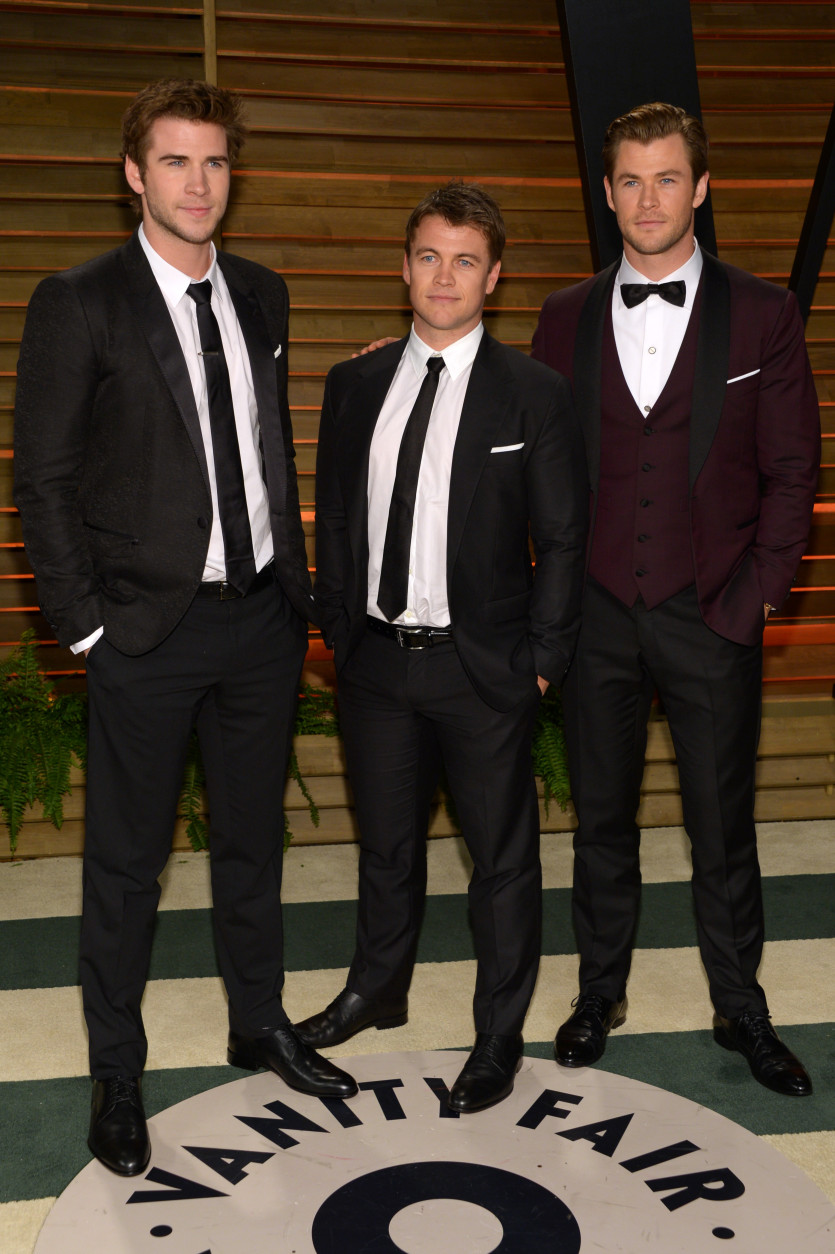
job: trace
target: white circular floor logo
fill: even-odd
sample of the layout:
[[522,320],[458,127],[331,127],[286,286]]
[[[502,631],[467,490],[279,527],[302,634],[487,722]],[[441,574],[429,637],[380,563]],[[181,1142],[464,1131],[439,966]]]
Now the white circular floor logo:
[[360,1095],[348,1101],[296,1095],[268,1072],[242,1079],[184,1101],[150,1120],[153,1157],[145,1176],[122,1180],[94,1162],[81,1172],[53,1207],[34,1254],[411,1254],[577,1254],[595,1249],[612,1254],[708,1254],[712,1250],[751,1254],[831,1254],[835,1246],[835,1210],[824,1195],[777,1151],[730,1121],[679,1096],[595,1069],[569,1072],[543,1060],[525,1059],[512,1096],[486,1112],[460,1117],[447,1110],[444,1094],[461,1067],[461,1052],[369,1055],[343,1061],[360,1083]]

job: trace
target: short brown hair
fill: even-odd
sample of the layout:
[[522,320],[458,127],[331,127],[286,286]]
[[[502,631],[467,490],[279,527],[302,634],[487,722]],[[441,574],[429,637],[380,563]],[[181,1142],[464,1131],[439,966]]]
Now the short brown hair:
[[677,134],[681,135],[686,148],[695,185],[708,170],[708,137],[700,120],[686,112],[683,108],[663,102],[652,102],[637,107],[614,120],[607,129],[602,152],[605,174],[611,183],[620,145],[625,141],[632,141],[643,145]]
[[425,217],[435,215],[439,216],[452,226],[472,226],[483,235],[487,243],[492,266],[501,259],[506,237],[505,226],[501,211],[495,200],[478,184],[466,184],[457,178],[426,195],[412,212],[406,225],[405,250],[408,255],[418,227]]
[[243,117],[243,102],[236,94],[204,81],[170,78],[153,82],[140,91],[131,103],[122,118],[122,138],[121,159],[130,158],[144,176],[146,155],[150,142],[150,132],[155,120],[164,117],[173,117],[192,121],[215,123],[224,129],[227,142],[227,152],[230,162],[235,161],[245,141],[247,132]]

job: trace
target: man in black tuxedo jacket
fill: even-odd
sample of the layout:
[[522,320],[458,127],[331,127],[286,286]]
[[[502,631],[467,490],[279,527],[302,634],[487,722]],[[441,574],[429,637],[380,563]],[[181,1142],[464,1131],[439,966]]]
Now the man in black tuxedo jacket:
[[298,1038],[282,1007],[283,964],[280,895],[283,843],[283,790],[312,601],[301,525],[287,394],[288,299],[284,280],[259,265],[216,251],[211,239],[226,209],[231,165],[245,137],[239,99],[206,83],[166,79],[139,92],[122,120],[125,169],[143,224],[124,247],[40,283],[29,306],[19,362],[15,438],[16,499],[44,613],[62,645],[87,656],[89,729],[84,887],[80,969],[93,1083],[89,1148],[108,1168],[127,1176],[143,1171],[151,1154],[139,1086],[148,1051],[140,1005],[147,976],[161,870],[167,861],[189,734],[196,724],[207,777],[211,819],[211,867],[217,955],[229,998],[229,1062],[250,1069],[267,1065],[296,1090],[324,1096],[351,1096],[357,1085]]
[[[319,436],[315,594],[326,638],[335,648],[341,721],[361,840],[357,947],[345,988],[325,1011],[298,1025],[299,1035],[316,1047],[342,1042],[367,1026],[390,1027],[404,1022],[426,884],[426,834],[432,797],[443,765],[474,866],[468,893],[478,962],[474,1006],[476,1045],[447,1100],[454,1111],[477,1111],[510,1093],[522,1054],[521,1030],[536,978],[540,944],[541,888],[538,809],[530,755],[531,735],[542,691],[564,676],[576,637],[586,518],[587,477],[568,386],[557,373],[498,343],[482,329],[482,308],[499,275],[505,228],[497,206],[481,188],[454,183],[425,197],[408,221],[403,271],[414,313],[410,337],[334,368],[328,376]],[[529,535],[536,555],[535,578],[531,563]]]

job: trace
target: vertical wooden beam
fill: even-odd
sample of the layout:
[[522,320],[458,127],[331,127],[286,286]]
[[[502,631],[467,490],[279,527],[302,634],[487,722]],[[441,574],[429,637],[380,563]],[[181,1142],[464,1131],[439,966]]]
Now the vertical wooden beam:
[[835,105],[832,111],[808,205],[789,282],[789,288],[796,294],[804,322],[808,319],[816,286],[820,275],[829,234],[835,215]]
[[[601,150],[606,128],[614,118],[643,103],[657,100],[672,103],[701,118],[701,113],[689,0],[641,0],[637,4],[619,0],[556,0],[594,267],[597,271],[621,255],[621,237],[604,195]],[[696,212],[696,233],[701,245],[713,253],[717,252],[710,196]]]
[[216,11],[215,0],[203,0],[204,69],[204,80],[210,83],[217,84],[217,44]]

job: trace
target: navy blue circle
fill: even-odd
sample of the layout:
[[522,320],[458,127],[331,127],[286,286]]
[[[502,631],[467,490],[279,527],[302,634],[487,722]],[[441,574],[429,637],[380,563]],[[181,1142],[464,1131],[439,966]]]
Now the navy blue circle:
[[735,1232],[730,1229],[722,1227],[718,1227],[712,1230],[712,1234],[719,1239],[733,1239],[735,1236]]
[[167,1225],[158,1225],[150,1230],[150,1234],[155,1237],[162,1237],[170,1235],[174,1229]]
[[391,1239],[389,1228],[393,1217],[407,1206],[433,1199],[454,1199],[480,1206],[492,1213],[502,1225],[503,1237],[491,1254],[580,1254],[581,1234],[573,1214],[563,1202],[543,1186],[520,1175],[482,1164],[433,1161],[399,1165],[371,1172],[338,1188],[320,1207],[314,1219],[311,1234],[316,1254],[403,1254],[402,1248]]

